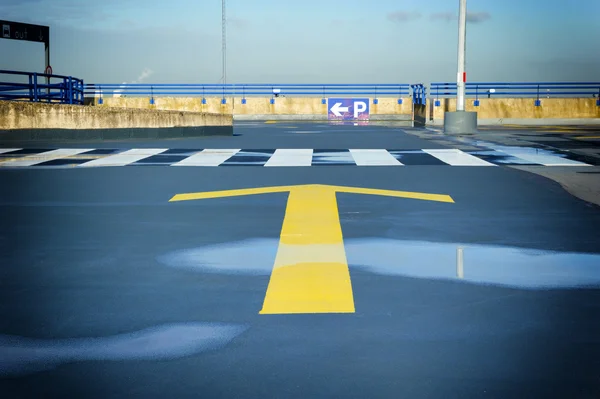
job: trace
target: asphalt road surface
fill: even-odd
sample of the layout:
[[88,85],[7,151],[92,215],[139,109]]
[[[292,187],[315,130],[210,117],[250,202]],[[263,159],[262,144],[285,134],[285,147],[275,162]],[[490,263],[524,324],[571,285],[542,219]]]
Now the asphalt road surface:
[[[234,137],[138,142],[36,144],[35,148],[129,149],[258,149],[239,163],[216,151],[206,159],[220,166],[169,166],[187,157],[170,159],[169,164],[135,161],[136,165],[80,167],[81,161],[38,167],[41,160],[1,167],[28,154],[26,150],[0,160],[0,398],[110,398],[114,397],[291,398],[415,398],[600,397],[600,208],[571,196],[552,180],[501,165],[480,165],[471,158],[440,150],[449,148],[393,126],[306,123],[238,124]],[[272,167],[264,166],[276,152],[280,158]],[[468,160],[466,166],[455,166],[457,160]]]

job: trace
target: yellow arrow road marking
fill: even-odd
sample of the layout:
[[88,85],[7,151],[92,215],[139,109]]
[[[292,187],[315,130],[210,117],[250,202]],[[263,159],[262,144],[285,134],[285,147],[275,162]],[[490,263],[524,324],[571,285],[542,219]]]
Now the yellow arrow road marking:
[[256,188],[197,193],[177,194],[170,201],[180,201],[284,192],[289,193],[277,254],[262,308],[259,314],[330,313],[354,313],[355,309],[354,305],[351,281],[346,257],[335,192],[377,195],[453,203],[452,197],[446,195],[323,185],[300,185]]

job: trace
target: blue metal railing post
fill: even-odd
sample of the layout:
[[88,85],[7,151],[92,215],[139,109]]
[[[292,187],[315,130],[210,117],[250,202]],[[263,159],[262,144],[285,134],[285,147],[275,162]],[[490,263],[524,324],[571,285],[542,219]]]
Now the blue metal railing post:
[[79,81],[79,91],[78,95],[79,103],[83,105],[84,103],[84,83],[83,79]]
[[32,75],[30,74],[28,75],[29,85],[29,101],[33,101],[33,92]]
[[68,98],[69,104],[73,105],[74,96],[73,87],[73,83],[72,78],[70,75],[68,78]]
[[38,101],[38,95],[37,78],[37,73],[33,73],[33,83],[34,97],[33,101],[36,102]]

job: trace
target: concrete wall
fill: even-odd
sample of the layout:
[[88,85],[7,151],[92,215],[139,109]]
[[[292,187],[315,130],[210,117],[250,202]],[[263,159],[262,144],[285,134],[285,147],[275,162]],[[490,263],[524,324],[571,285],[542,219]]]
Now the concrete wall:
[[193,127],[204,126],[232,126],[233,122],[232,115],[209,113],[131,109],[62,105],[54,105],[39,103],[33,103],[0,101],[0,130],[19,129],[102,129],[147,128]]
[[[226,97],[227,103],[221,105],[221,98],[207,97],[207,104],[202,104],[201,98],[169,97],[156,97],[154,105],[150,104],[149,97],[108,97],[103,99],[102,106],[97,104],[97,98],[88,101],[101,107],[115,107],[149,109],[220,113],[232,114],[237,119],[278,119],[282,118],[299,119],[327,119],[327,105],[321,103],[322,97],[281,97],[275,98],[275,104],[270,104],[270,97],[246,97],[246,104],[242,104],[242,98]],[[403,98],[403,104],[397,104],[397,98],[379,98],[377,104],[370,103],[370,114],[376,119],[396,119],[403,120],[412,119],[412,102],[410,98]]]
[[[550,119],[549,124],[554,120],[565,120],[577,123],[585,119],[593,121],[600,119],[600,108],[596,104],[596,98],[541,98],[541,106],[536,107],[534,103],[535,99],[531,98],[481,98],[479,107],[473,106],[473,99],[469,98],[466,102],[466,111],[474,111],[478,113],[479,124],[487,122],[495,124],[510,121],[520,121]],[[437,107],[433,106],[434,98],[429,98],[428,103],[428,123],[443,124],[444,112],[456,110],[456,98],[440,99],[441,104]]]

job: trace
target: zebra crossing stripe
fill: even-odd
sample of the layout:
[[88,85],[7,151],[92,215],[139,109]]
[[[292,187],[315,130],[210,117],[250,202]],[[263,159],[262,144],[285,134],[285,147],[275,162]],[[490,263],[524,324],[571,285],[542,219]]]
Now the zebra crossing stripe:
[[267,167],[290,166],[312,166],[313,149],[277,149],[264,166]]
[[172,165],[173,166],[218,166],[233,156],[242,149],[204,149],[204,150],[193,155],[187,158]]
[[494,149],[498,151],[523,160],[529,162],[546,166],[590,166],[592,165],[558,156],[547,151],[539,149],[535,152],[527,148],[513,148],[500,146]]
[[138,161],[145,158],[167,151],[169,149],[132,149],[116,154],[107,156],[107,157],[96,159],[79,165],[79,167],[93,167],[116,166],[124,166]]
[[399,161],[391,154],[387,150],[381,149],[350,149],[350,152],[357,166],[399,166],[404,165]]
[[2,166],[15,167],[33,166],[37,164],[49,161],[79,154],[84,152],[91,151],[90,149],[75,149],[71,148],[69,149],[59,149],[47,151],[38,154],[34,154],[25,156],[18,159],[12,159],[1,163]]
[[493,164],[457,149],[425,149],[422,151],[452,166],[497,166]]
[[0,154],[6,153],[14,151],[17,151],[21,149],[19,148],[0,148]]

